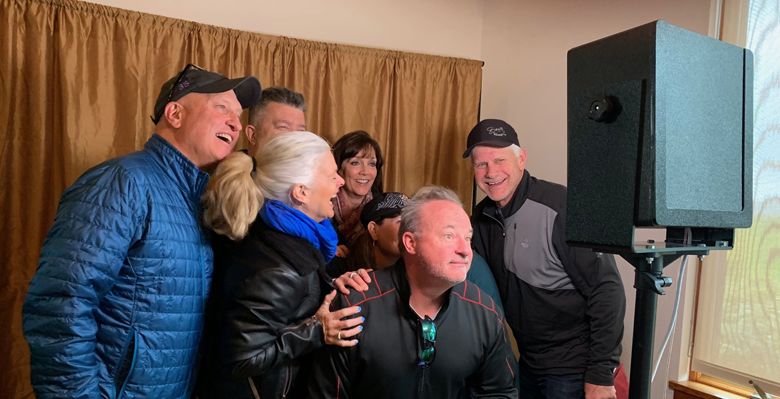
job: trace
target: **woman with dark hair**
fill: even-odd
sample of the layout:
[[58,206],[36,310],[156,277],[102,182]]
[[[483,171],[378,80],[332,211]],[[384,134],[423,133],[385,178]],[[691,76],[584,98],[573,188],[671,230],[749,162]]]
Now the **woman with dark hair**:
[[351,247],[364,230],[360,222],[360,214],[364,205],[376,195],[383,191],[382,170],[384,159],[379,145],[366,131],[354,131],[344,135],[333,145],[333,154],[338,167],[339,174],[345,182],[334,199],[334,206],[335,214],[334,219],[339,235],[339,251],[338,256],[345,256],[349,252],[344,249]]
[[358,344],[353,338],[361,329],[362,317],[344,318],[356,315],[360,309],[356,306],[333,312],[329,310],[336,291],[324,295],[330,290],[324,272],[325,264],[334,257],[337,245],[337,235],[330,221],[334,211],[332,201],[343,184],[329,146],[323,139],[310,132],[292,132],[272,138],[253,158],[240,152],[232,154],[219,164],[203,197],[205,224],[218,235],[214,241],[215,263],[214,287],[211,300],[199,397],[261,398],[300,397],[295,378],[305,378],[310,353],[326,344],[346,347]]

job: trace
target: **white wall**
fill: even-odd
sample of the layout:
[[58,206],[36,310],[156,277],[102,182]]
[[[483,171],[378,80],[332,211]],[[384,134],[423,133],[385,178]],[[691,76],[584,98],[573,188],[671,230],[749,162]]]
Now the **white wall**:
[[483,0],[328,0],[260,1],[234,0],[205,1],[199,0],[88,0],[93,3],[247,31],[312,40],[474,59],[480,59],[481,49]]
[[658,19],[707,35],[709,8],[709,1],[697,0],[591,0],[585,1],[563,0],[529,1],[503,0],[491,0],[485,4],[482,43],[482,58],[485,62],[483,81],[482,118],[496,117],[505,119],[515,127],[529,154],[528,169],[539,177],[566,184],[566,53],[571,48]]

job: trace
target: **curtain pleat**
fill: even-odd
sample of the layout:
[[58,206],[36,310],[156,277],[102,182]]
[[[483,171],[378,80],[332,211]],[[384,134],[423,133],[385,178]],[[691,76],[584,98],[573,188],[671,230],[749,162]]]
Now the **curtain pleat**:
[[0,325],[4,325],[0,340],[0,397],[16,398],[33,397],[29,381],[29,353],[22,332],[21,308],[30,279],[36,271],[40,247],[52,222],[61,192],[90,167],[108,159],[140,149],[155,129],[149,118],[161,84],[190,62],[229,76],[256,75],[264,86],[286,86],[304,94],[308,104],[307,127],[332,143],[347,131],[367,130],[380,144],[385,154],[385,189],[412,193],[424,184],[441,184],[456,190],[470,209],[471,179],[468,163],[460,158],[468,131],[477,122],[483,63],[476,61],[340,45],[251,33],[69,0],[0,0],[0,213],[0,310]]

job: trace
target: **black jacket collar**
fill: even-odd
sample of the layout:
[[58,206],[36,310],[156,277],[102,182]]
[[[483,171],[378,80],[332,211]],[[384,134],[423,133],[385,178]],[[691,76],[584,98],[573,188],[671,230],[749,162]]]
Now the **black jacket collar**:
[[275,248],[275,252],[300,274],[304,275],[325,267],[325,262],[323,256],[312,244],[305,239],[286,234],[275,229],[268,225],[258,216],[254,223],[250,227],[249,234],[257,240],[264,242],[271,248]]
[[[417,321],[421,318],[412,309],[409,303],[411,291],[403,258],[400,258],[392,268],[392,277],[394,284],[397,288],[403,311],[403,316],[408,319]],[[450,298],[455,287],[458,287],[464,283],[461,282],[444,293],[444,301],[441,308],[436,317],[437,324],[445,317],[450,302]]]

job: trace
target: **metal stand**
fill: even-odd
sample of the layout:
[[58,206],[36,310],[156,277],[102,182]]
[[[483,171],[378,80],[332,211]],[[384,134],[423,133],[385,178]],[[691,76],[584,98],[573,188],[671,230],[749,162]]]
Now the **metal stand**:
[[617,233],[605,240],[603,236],[582,237],[567,242],[573,245],[589,248],[595,251],[619,255],[636,268],[635,282],[636,296],[629,390],[629,399],[650,399],[653,360],[654,354],[653,347],[657,301],[657,295],[664,294],[664,288],[672,284],[671,278],[662,275],[663,269],[682,255],[706,256],[710,250],[729,250],[733,248],[734,228],[686,227],[666,226],[666,240],[658,243],[649,239],[643,244],[635,242],[635,227],[629,230],[623,229],[612,231]]
[[662,275],[663,269],[682,255],[693,255],[704,256],[710,251],[708,247],[700,247],[656,248],[655,245],[648,245],[643,248],[635,248],[633,253],[618,253],[636,268],[635,285],[636,295],[629,392],[629,399],[650,399],[653,358],[654,354],[653,347],[656,315],[657,309],[657,295],[664,295],[664,288],[672,285],[672,279]]

